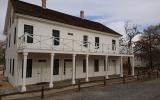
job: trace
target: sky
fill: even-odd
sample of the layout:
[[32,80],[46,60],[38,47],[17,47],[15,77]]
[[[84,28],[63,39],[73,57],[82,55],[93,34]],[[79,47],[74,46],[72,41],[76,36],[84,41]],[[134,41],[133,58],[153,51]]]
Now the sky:
[[[160,11],[159,13],[160,5],[160,0],[47,0],[47,8],[62,12],[79,17],[80,13],[80,10],[84,10],[85,14],[85,18],[90,20],[97,21],[107,26],[120,33],[120,34],[124,34],[124,25],[126,21],[128,21],[133,24],[141,26],[142,29],[148,27],[146,26],[158,24],[160,23]],[[5,39],[5,36],[3,36],[3,32],[5,20],[7,5],[8,0],[0,0],[0,39]],[[41,6],[41,0],[21,0],[23,1],[35,4]]]

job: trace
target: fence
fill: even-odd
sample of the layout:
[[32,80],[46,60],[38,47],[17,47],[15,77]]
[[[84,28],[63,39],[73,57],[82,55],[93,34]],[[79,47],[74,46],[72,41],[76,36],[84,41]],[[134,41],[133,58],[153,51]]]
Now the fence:
[[9,94],[0,95],[0,100],[4,100],[8,97],[13,99],[14,98],[16,99],[17,98],[21,99],[25,97],[26,98],[30,97],[41,96],[41,99],[43,99],[45,95],[50,94],[59,93],[65,91],[72,90],[81,91],[82,88],[86,88],[98,85],[101,85],[106,86],[108,84],[122,83],[124,84],[131,81],[137,81],[154,78],[159,78],[159,72],[160,70],[153,70],[155,71],[147,70],[138,70],[137,73],[137,75],[133,76],[129,76],[123,75],[125,76],[121,77],[106,79],[104,76],[103,79],[95,80],[87,82],[83,82],[79,79],[78,79],[76,84],[74,85],[70,85],[62,87],[52,88],[45,88],[42,84],[41,89],[32,91],[22,92],[11,93]]

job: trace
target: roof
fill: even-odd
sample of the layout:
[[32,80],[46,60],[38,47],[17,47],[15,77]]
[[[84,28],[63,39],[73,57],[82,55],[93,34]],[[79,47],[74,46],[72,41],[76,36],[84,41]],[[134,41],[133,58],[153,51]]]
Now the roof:
[[39,6],[28,3],[22,1],[16,0],[11,0],[12,6],[13,4],[14,11],[15,13],[24,14],[22,15],[27,15],[31,16],[45,19],[58,22],[61,23],[70,25],[79,27],[89,29],[98,31],[107,33],[111,33],[112,34],[121,36],[120,34],[111,29],[100,23],[84,19],[70,15],[56,11],[49,9],[45,8],[45,9]]

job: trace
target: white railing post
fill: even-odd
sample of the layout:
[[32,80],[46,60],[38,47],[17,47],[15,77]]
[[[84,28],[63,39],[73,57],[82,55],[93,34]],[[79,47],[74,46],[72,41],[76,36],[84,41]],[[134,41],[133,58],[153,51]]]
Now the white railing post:
[[74,38],[72,41],[72,51],[74,51]]
[[41,40],[42,36],[40,34],[40,48],[41,50],[41,46],[42,38]]
[[25,33],[24,44],[24,49],[26,47],[27,43],[27,33]]

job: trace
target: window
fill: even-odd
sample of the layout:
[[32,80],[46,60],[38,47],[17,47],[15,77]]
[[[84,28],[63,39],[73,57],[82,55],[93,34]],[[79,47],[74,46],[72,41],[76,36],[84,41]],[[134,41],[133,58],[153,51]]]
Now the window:
[[88,36],[84,35],[83,38],[83,45],[84,47],[88,47]]
[[9,71],[11,75],[11,69],[12,65],[11,67],[12,63],[12,59],[10,59],[10,71]]
[[87,72],[86,71],[86,60],[84,58],[83,63],[83,73]]
[[116,41],[114,40],[112,40],[112,49],[113,51],[116,50]]
[[95,49],[99,49],[99,37],[95,37]]
[[59,30],[53,30],[53,32],[52,36],[54,37],[54,41],[53,41],[55,46],[60,45],[60,34]]
[[[27,78],[32,77],[32,59],[27,59],[27,67],[26,65],[27,69],[26,72],[26,76]],[[22,58],[22,78],[23,76],[23,63],[24,63]]]
[[64,62],[64,76],[66,73],[66,62]]
[[28,37],[27,35],[27,43],[33,43],[33,26],[29,25],[24,25],[24,31],[25,35],[27,33]]
[[54,63],[53,67],[54,65],[53,70],[53,75],[58,75],[59,73],[59,59],[54,59]]
[[6,50],[8,46],[8,37],[6,37]]
[[106,60],[104,60],[104,71],[106,71]]
[[12,65],[12,76],[14,76],[14,66],[15,62],[13,58]]
[[68,35],[73,36],[73,33],[68,33]]
[[14,45],[16,42],[16,29],[15,27],[14,34]]
[[11,38],[11,34],[9,34],[9,48],[10,46]]
[[32,59],[27,59],[27,64],[26,68],[27,66],[26,72],[26,76],[27,78],[32,77]]
[[94,70],[95,72],[99,72],[99,60],[95,59],[97,60],[94,60]]

